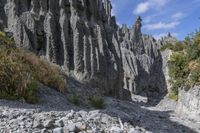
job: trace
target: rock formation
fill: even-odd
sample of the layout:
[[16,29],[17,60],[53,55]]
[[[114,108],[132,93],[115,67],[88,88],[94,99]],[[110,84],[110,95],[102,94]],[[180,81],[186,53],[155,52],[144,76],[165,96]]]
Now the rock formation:
[[145,91],[145,95],[151,92],[158,92],[159,95],[166,92],[166,88],[164,76],[162,70],[162,59],[158,44],[154,38],[141,33],[142,20],[139,16],[131,30],[124,25],[120,28],[116,25],[115,17],[111,16],[111,10],[112,8],[110,0],[26,0],[2,0],[1,3],[0,10],[1,20],[6,31],[12,32],[16,43],[20,47],[30,50],[41,56],[43,56],[48,60],[61,66],[67,74],[75,78],[80,81],[101,89],[106,94],[117,96],[122,96],[127,97],[126,95],[138,94]]
[[38,54],[45,57],[50,61],[62,66],[67,74],[72,73],[76,79],[92,84],[104,90],[106,94],[111,94],[118,95],[120,91],[123,82],[122,78],[123,78],[121,55],[120,49],[116,32],[117,26],[114,17],[111,16],[111,2],[107,0],[34,0],[9,0],[0,2],[4,3],[0,7],[0,16],[6,16],[1,18],[5,24],[6,30],[13,32],[15,40],[18,46],[33,51]]
[[180,115],[181,116],[185,116],[187,118],[191,118],[189,119],[195,120],[199,122],[200,122],[200,87],[198,86],[196,86],[192,88],[188,91],[185,91],[182,87],[179,91],[179,98],[178,103],[176,109],[176,113]]
[[[169,49],[164,49],[166,50],[161,50],[162,60],[164,61],[162,62],[164,77],[165,75],[165,80],[168,92],[172,91],[171,90],[171,85],[169,81],[170,81],[169,73],[168,62],[173,51]],[[168,35],[163,37],[157,41],[159,48],[161,48],[166,45],[169,44],[175,45],[178,41],[176,38],[171,35],[171,33],[168,33]]]
[[137,94],[145,92],[145,93],[149,94],[149,92],[158,92],[162,94],[166,92],[165,78],[164,77],[162,69],[162,59],[157,42],[153,37],[146,35],[142,35],[141,30],[141,25],[142,27],[141,21],[142,21],[140,17],[138,17],[132,29],[128,29],[126,25],[124,25],[120,28],[118,32],[120,45],[121,47],[124,72],[124,89],[125,89],[131,92],[131,94]]
[[171,33],[168,33],[167,36],[162,37],[162,38],[157,41],[160,46],[161,47],[168,44],[173,44],[173,45],[177,43],[178,41],[176,38],[171,35]]

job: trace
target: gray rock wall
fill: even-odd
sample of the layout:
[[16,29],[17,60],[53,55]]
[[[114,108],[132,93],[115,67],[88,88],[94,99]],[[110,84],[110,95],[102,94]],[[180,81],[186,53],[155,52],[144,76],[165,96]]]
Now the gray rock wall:
[[162,56],[163,64],[163,71],[165,78],[165,80],[168,92],[169,94],[171,91],[171,86],[170,82],[169,69],[168,64],[169,66],[168,62],[170,59],[171,54],[172,56],[172,51],[168,49],[165,50],[161,52]]
[[200,122],[200,86],[196,86],[192,88],[188,91],[183,90],[185,89],[180,89],[179,92],[179,98],[178,103],[176,109],[176,113],[183,117],[189,118]]
[[107,0],[34,0],[6,0],[4,6],[0,5],[0,14],[5,14],[6,17],[1,18],[5,23],[6,30],[14,33],[14,38],[18,46],[33,51],[38,54],[47,58],[47,60],[62,66],[68,74],[72,72],[75,78],[81,81],[83,81],[101,88],[108,94],[119,95],[120,90],[123,83],[123,76],[121,58],[121,53],[116,32],[116,25],[115,18],[111,16],[111,2]]
[[118,96],[123,96],[142,93],[154,92],[163,94],[166,90],[165,80],[162,69],[162,59],[158,44],[154,38],[150,36],[142,35],[141,30],[141,18],[139,17],[133,27],[130,29],[125,26],[119,28],[116,23],[115,17],[111,16],[111,10],[112,8],[110,0],[6,0],[0,1],[3,3],[0,7],[1,18],[7,31],[13,32],[15,40],[18,46],[32,51],[52,62],[62,66],[67,74],[73,76],[78,80],[102,89],[107,94]]
[[133,94],[131,97],[134,99],[134,94],[141,94],[149,97],[151,94],[155,92],[160,94],[164,94],[166,91],[165,77],[162,68],[162,58],[157,41],[152,37],[147,35],[142,35],[141,30],[141,18],[139,17],[136,21],[133,27],[130,29],[125,25],[124,25],[120,28],[118,32],[121,49],[122,53],[122,57],[124,73],[124,89],[127,90]]

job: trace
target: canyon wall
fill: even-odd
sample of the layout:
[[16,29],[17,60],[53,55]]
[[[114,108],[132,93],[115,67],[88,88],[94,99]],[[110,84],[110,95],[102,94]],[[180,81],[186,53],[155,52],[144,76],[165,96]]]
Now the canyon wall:
[[7,31],[13,32],[15,41],[18,46],[32,51],[42,56],[46,56],[46,59],[63,67],[66,73],[70,73],[72,72],[75,78],[80,81],[85,82],[100,88],[108,94],[119,95],[120,90],[123,83],[123,73],[120,49],[116,32],[117,28],[115,17],[110,16],[112,7],[110,0],[32,0],[8,0],[1,3],[1,16],[6,16],[1,18]]
[[161,97],[161,95],[166,93],[166,90],[165,77],[163,73],[162,64],[162,58],[158,43],[157,42],[152,36],[146,35],[141,34],[142,20],[139,16],[132,28],[127,28],[126,24],[124,25],[119,29],[118,34],[122,53],[122,57],[124,73],[124,89],[125,89],[131,92],[133,99],[134,94],[143,94],[148,97],[153,93],[155,92],[159,94]]
[[118,96],[131,98],[132,94],[139,94],[145,91],[145,95],[154,92],[158,93],[160,95],[165,93],[166,91],[165,79],[162,68],[162,58],[157,41],[153,37],[141,34],[142,21],[139,16],[132,28],[128,28],[124,24],[121,28],[116,24],[115,17],[111,15],[111,10],[112,8],[110,0],[6,0],[1,0],[0,12],[1,16],[0,17],[4,30],[8,32],[12,32],[15,41],[18,47],[30,50],[41,56],[45,57],[49,61],[60,65],[67,74],[80,81],[101,89],[106,94]]

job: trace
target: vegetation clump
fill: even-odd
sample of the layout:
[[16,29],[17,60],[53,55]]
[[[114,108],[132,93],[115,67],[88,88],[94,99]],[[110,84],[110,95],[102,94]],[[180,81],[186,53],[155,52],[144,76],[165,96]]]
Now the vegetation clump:
[[0,32],[0,98],[7,99],[23,99],[27,102],[31,103],[35,103],[39,100],[37,100],[37,96],[38,82],[42,83],[47,86],[52,87],[60,91],[64,91],[65,87],[65,83],[62,76],[61,75],[58,68],[54,66],[49,63],[42,60],[37,56],[35,54],[15,47],[14,41],[6,36],[3,32]]
[[172,44],[168,43],[168,44],[162,46],[160,50],[163,51],[167,49],[174,51],[180,51],[184,50],[186,46],[184,46],[186,45],[181,42],[177,42],[176,44]]
[[[173,52],[168,63],[169,65],[169,75],[171,79],[170,81],[172,85],[171,91],[172,90],[171,94],[168,96],[171,97],[173,99],[177,99],[178,97],[178,88],[183,87],[186,89],[184,90],[189,90],[192,86],[200,84],[200,32],[196,32],[193,37],[187,37],[183,42],[179,42],[179,43],[175,45],[172,45],[164,46],[172,50]],[[178,45],[180,46],[175,46]]]
[[80,101],[78,96],[75,94],[71,95],[68,97],[68,99],[69,101],[75,105],[79,106],[80,105]]
[[104,98],[102,98],[98,96],[93,96],[95,97],[92,97],[89,99],[91,104],[94,108],[100,109],[104,109],[106,105],[103,99]]

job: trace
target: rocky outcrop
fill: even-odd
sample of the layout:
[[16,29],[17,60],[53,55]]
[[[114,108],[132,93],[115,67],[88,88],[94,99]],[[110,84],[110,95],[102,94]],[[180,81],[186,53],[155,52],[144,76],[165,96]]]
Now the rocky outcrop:
[[[140,17],[139,16],[132,28],[133,29],[128,29],[126,25],[124,25],[120,28],[118,32],[120,45],[121,47],[124,72],[124,88],[133,94],[145,93],[148,95],[152,92],[158,92],[162,94],[166,92],[165,78],[164,77],[162,69],[162,57],[157,42],[153,37],[146,35],[142,35],[141,30],[141,25],[142,27],[141,21],[142,21]],[[132,95],[132,100],[133,98],[134,95]]]
[[5,24],[5,27],[7,31],[13,32],[15,40],[18,46],[28,49],[42,56],[44,56],[50,61],[62,66],[67,74],[71,74],[80,81],[85,82],[100,88],[105,91],[106,94],[110,94],[119,95],[120,89],[122,88],[123,78],[121,58],[121,54],[116,31],[116,25],[115,18],[111,16],[111,2],[108,0],[35,0],[6,0],[0,7],[0,15],[3,14],[6,16],[1,18]]
[[161,52],[163,62],[162,66],[163,66],[162,70],[163,68],[163,72],[165,77],[165,81],[168,92],[169,94],[171,91],[171,86],[169,72],[169,66],[168,62],[170,59],[171,54],[172,56],[172,51],[169,49],[167,49]]
[[127,95],[138,94],[144,92],[145,96],[155,92],[159,94],[164,94],[166,91],[165,79],[162,69],[162,58],[159,49],[159,45],[153,37],[141,34],[141,19],[139,16],[131,30],[124,25],[120,29],[115,22],[115,17],[111,16],[111,10],[112,8],[110,0],[37,0],[9,0],[0,2],[4,3],[0,7],[4,27],[8,31],[12,32],[17,45],[20,47],[31,50],[41,56],[43,56],[48,60],[61,66],[67,74],[74,77],[80,81],[101,89],[105,94],[109,94],[117,96],[122,96],[127,97]]
[[168,62],[170,60],[170,56],[171,56],[173,52],[172,50],[167,48],[163,50],[162,51],[162,47],[163,47],[168,44],[176,45],[175,44],[179,41],[169,33],[168,34],[168,35],[163,37],[157,41],[158,43],[159,48],[161,49],[161,53],[163,62],[162,62],[164,77],[165,75],[165,80],[168,92],[169,94],[171,91],[171,85],[169,81],[170,81]]
[[178,103],[176,109],[177,114],[178,114],[183,117],[189,118],[197,121],[200,121],[200,86],[196,86],[192,88],[188,91],[183,90],[185,89],[180,89],[179,92],[179,98]]
[[163,37],[157,41],[160,47],[165,46],[163,45],[171,44],[175,45],[178,41],[176,38],[171,35],[171,33],[168,33],[168,35]]

